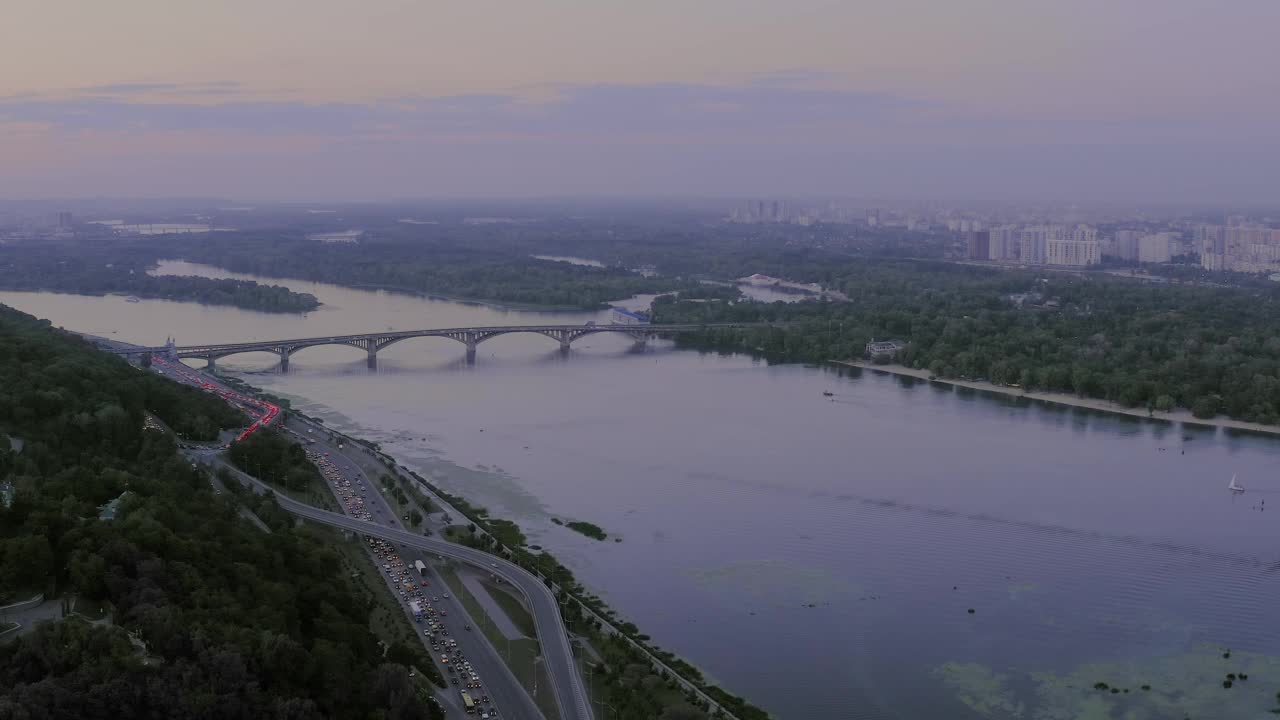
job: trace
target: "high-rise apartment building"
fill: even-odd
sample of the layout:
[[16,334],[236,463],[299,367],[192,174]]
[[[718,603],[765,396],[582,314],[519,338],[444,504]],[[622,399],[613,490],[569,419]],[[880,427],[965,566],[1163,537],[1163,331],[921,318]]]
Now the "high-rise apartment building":
[[1115,234],[1115,240],[1113,246],[1114,256],[1121,260],[1130,261],[1137,261],[1139,257],[1139,241],[1143,234],[1141,231],[1133,230],[1118,230]]
[[1097,240],[1080,240],[1060,238],[1049,238],[1045,244],[1045,264],[1053,265],[1086,266],[1099,263],[1101,251],[1100,244]]
[[1020,256],[1020,235],[1019,228],[1014,225],[993,226],[989,231],[989,259],[1001,261],[1010,260],[1018,260]]
[[970,231],[967,235],[968,258],[978,260],[986,260],[990,259],[990,233],[987,231]]
[[1072,228],[1061,226],[1032,226],[1023,228],[1019,234],[1020,258],[1023,263],[1083,266],[1101,262],[1101,246],[1097,239],[1096,229],[1085,225],[1079,225]]
[[1174,238],[1168,233],[1144,234],[1138,241],[1138,261],[1144,263],[1168,263],[1172,257],[1172,245]]

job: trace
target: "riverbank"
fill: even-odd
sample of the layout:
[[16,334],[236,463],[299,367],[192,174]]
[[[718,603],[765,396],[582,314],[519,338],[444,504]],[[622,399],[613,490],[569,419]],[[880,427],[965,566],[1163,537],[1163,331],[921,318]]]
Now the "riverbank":
[[833,364],[880,372],[1014,397],[1131,416],[1206,427],[1217,427],[1276,435],[1280,435],[1280,426],[1243,421],[1223,417],[1207,418],[1196,418],[1189,410],[1177,409],[1167,412],[1127,407],[1108,401],[1062,393],[1027,391],[1021,388],[999,385],[989,382],[937,378],[925,369],[918,369],[896,364],[880,365],[862,361],[830,360]]
[[[702,717],[718,717],[727,720],[769,720],[769,713],[709,680],[696,666],[673,653],[650,644],[650,638],[582,585],[568,568],[539,545],[529,546],[513,522],[491,516],[488,511],[444,490],[384,451],[377,443],[328,426],[323,419],[289,408],[287,400],[279,399],[286,412],[312,425],[312,429],[350,446],[343,457],[365,468],[366,476],[389,476],[415,484],[435,508],[442,511],[451,528],[468,528],[469,533],[442,533],[445,539],[513,561],[541,578],[553,591],[565,598],[560,614],[589,656],[600,657],[606,666],[619,667],[647,666],[649,671],[642,684],[628,685],[615,676],[614,683],[600,681],[595,687],[622,708],[644,704],[652,710],[653,697],[661,697],[662,707],[681,712],[702,711]],[[230,381],[240,392],[260,398],[271,395],[239,379]],[[589,523],[582,523],[599,532],[598,541],[607,537],[603,529]],[[217,375],[218,381],[229,382],[226,376]],[[586,672],[585,660],[578,670]]]

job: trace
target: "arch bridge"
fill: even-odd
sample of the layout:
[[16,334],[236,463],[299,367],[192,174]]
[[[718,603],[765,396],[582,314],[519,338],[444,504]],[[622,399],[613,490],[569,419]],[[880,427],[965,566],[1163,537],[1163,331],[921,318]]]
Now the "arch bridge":
[[674,324],[666,325],[632,324],[544,325],[451,328],[400,331],[236,343],[177,346],[171,341],[166,346],[133,348],[117,351],[121,355],[138,355],[149,353],[175,359],[204,359],[212,370],[218,359],[242,353],[265,352],[279,356],[281,370],[287,372],[291,355],[306,348],[329,345],[349,346],[366,351],[368,368],[377,368],[377,353],[384,348],[407,339],[425,337],[444,337],[465,345],[467,362],[474,362],[478,344],[501,335],[517,333],[540,334],[558,342],[561,350],[567,352],[573,342],[584,336],[601,333],[620,333],[631,337],[638,343],[645,343],[651,337],[721,328],[734,329],[766,326],[758,323],[721,323],[716,324]]

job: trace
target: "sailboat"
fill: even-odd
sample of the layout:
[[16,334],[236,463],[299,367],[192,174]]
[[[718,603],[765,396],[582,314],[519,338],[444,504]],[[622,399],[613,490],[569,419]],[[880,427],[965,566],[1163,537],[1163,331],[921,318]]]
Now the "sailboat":
[[1245,492],[1245,488],[1237,483],[1236,475],[1233,474],[1232,478],[1228,486],[1228,490],[1232,492],[1237,494]]

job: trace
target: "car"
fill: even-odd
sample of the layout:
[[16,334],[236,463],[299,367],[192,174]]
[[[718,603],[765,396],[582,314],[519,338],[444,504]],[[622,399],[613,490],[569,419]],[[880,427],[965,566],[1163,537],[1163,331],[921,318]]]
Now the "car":
[[429,583],[425,580],[424,579],[421,583],[421,587],[427,587]]
[[450,679],[453,685],[457,685],[460,683],[459,682],[458,678],[454,677]]
[[448,594],[444,594],[442,597],[447,600],[450,596]]
[[470,631],[471,630],[471,626],[469,624],[467,624],[463,626],[466,631]]
[[432,600],[433,602],[437,602],[439,601],[439,597],[437,597],[433,596]]

